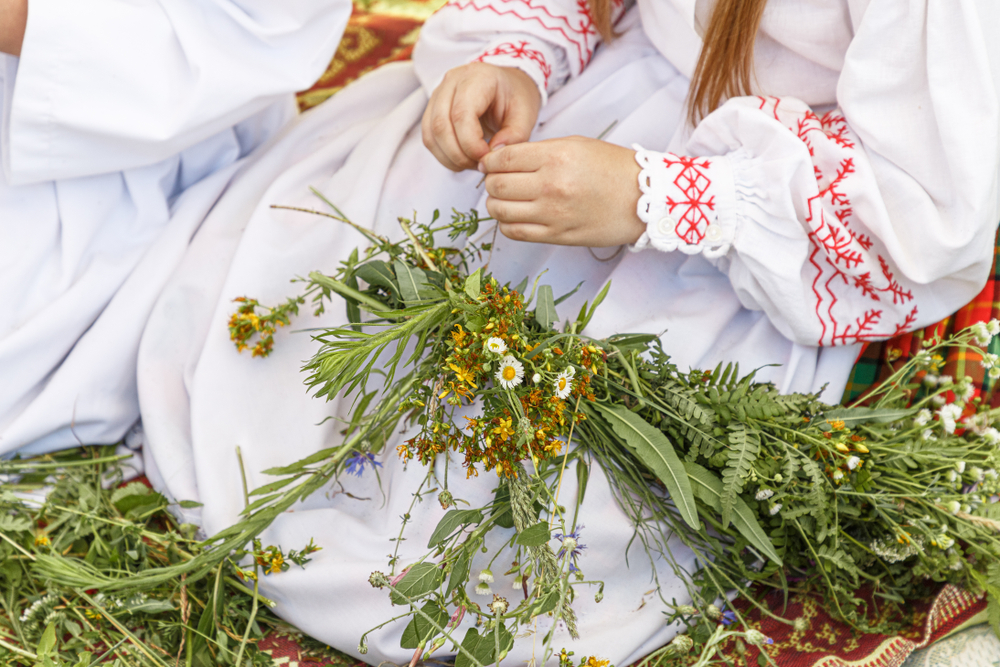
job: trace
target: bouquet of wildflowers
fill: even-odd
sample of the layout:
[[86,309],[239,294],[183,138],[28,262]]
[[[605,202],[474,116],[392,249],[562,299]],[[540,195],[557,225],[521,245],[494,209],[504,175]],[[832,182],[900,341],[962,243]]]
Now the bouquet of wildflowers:
[[[949,582],[990,594],[993,619],[1000,618],[1000,507],[990,502],[999,489],[1000,433],[993,425],[994,413],[974,399],[970,380],[936,376],[946,347],[977,349],[992,376],[1000,374],[998,358],[982,350],[1000,330],[995,320],[928,347],[871,394],[866,407],[829,407],[810,395],[785,395],[730,366],[684,372],[674,366],[654,335],[635,334],[594,341],[582,333],[607,292],[606,288],[573,319],[561,320],[556,309],[561,301],[546,284],[501,285],[482,269],[470,270],[491,248],[467,243],[459,250],[437,240],[473,236],[481,221],[474,212],[423,225],[402,221],[408,240],[397,245],[366,231],[368,250],[354,253],[335,276],[310,275],[305,294],[276,309],[243,304],[230,325],[236,346],[271,345],[266,328],[255,337],[255,321],[283,321],[311,296],[318,308],[335,293],[345,298],[351,325],[316,334],[322,348],[306,367],[309,383],[321,397],[362,389],[363,400],[348,430],[353,436],[321,464],[336,472],[351,458],[382,451],[399,417],[420,425],[419,433],[396,447],[399,456],[428,466],[439,456],[461,456],[469,476],[493,470],[502,481],[490,506],[449,510],[436,529],[424,559],[400,573],[394,558],[370,580],[413,614],[402,643],[425,656],[447,646],[463,665],[485,664],[501,658],[520,628],[542,613],[561,619],[574,632],[572,601],[579,587],[603,586],[584,577],[577,515],[556,503],[567,461],[574,461],[584,490],[589,465],[602,466],[650,556],[661,556],[668,534],[677,535],[699,555],[700,569],[689,582],[695,606],[671,609],[671,617],[686,620],[693,630],[659,653],[657,659],[682,659],[694,637],[705,651],[736,630],[718,622],[740,618],[736,606],[724,612],[713,606],[732,592],[755,586],[817,593],[839,618],[862,631],[883,632],[906,619],[906,601],[926,596],[932,582]],[[512,530],[517,552],[511,572],[522,581],[526,596],[517,606],[497,595],[488,606],[469,598],[464,583],[477,580],[486,593],[492,572],[471,573],[469,563],[489,530]],[[374,363],[391,344],[396,351],[385,368],[388,389],[376,398],[363,392]],[[481,628],[456,638],[451,631],[465,613],[478,615]],[[877,614],[856,592],[867,585],[884,608]],[[456,409],[477,402],[482,416],[455,418]],[[437,496],[444,507],[455,507],[446,485]],[[282,473],[304,475],[310,466],[289,466]],[[403,350],[413,340],[416,352],[404,361]],[[759,645],[765,638],[743,634]]]
[[[666,538],[676,536],[698,556],[699,569],[688,577],[692,605],[665,603],[668,619],[686,622],[689,630],[646,661],[708,664],[730,637],[763,647],[769,642],[727,601],[732,590],[769,617],[750,588],[816,593],[836,617],[863,632],[885,632],[907,620],[907,601],[927,596],[942,581],[988,595],[993,627],[1000,629],[1000,506],[991,502],[999,490],[1000,434],[993,424],[997,415],[974,397],[970,380],[937,376],[947,347],[978,351],[991,376],[1000,375],[1000,360],[982,349],[1000,330],[1000,322],[982,323],[947,340],[934,342],[869,395],[865,407],[826,406],[814,395],[786,395],[731,366],[685,372],[674,366],[655,335],[639,333],[594,340],[583,333],[608,289],[569,319],[556,314],[564,298],[542,282],[501,285],[487,272],[490,244],[468,243],[484,221],[474,211],[422,224],[401,220],[406,240],[396,244],[352,223],[334,207],[329,216],[355,227],[368,240],[331,276],[312,272],[303,293],[272,309],[242,297],[228,325],[236,347],[266,358],[278,329],[309,303],[319,313],[336,297],[345,301],[349,324],[313,334],[321,348],[306,366],[307,382],[319,398],[350,394],[358,398],[342,444],[272,471],[277,480],[255,491],[242,521],[210,539],[198,557],[160,572],[105,584],[112,591],[142,584],[143,576],[203,577],[234,549],[243,549],[281,512],[345,474],[359,473],[389,446],[406,460],[426,466],[427,479],[414,501],[435,486],[431,464],[439,457],[460,457],[470,478],[492,471],[501,481],[490,504],[459,508],[445,482],[434,491],[447,512],[434,530],[425,556],[402,570],[395,554],[369,580],[410,618],[401,641],[419,660],[446,651],[457,654],[456,667],[499,663],[513,644],[513,637],[542,615],[576,633],[573,600],[585,591],[601,600],[604,583],[587,579],[576,508],[558,503],[563,475],[574,469],[582,501],[591,467],[600,465],[650,558],[670,557]],[[511,570],[525,593],[515,602],[490,593],[491,569],[473,572],[470,564],[491,531],[502,531],[516,551]],[[562,667],[578,662],[569,651],[558,652],[552,630],[544,637],[544,660],[558,658]],[[402,420],[420,429],[401,444],[391,440]],[[455,628],[470,614],[479,622],[459,637]],[[367,382],[377,363],[382,390],[370,391]],[[597,655],[578,659],[581,667],[605,667]],[[477,417],[458,416],[475,403]]]

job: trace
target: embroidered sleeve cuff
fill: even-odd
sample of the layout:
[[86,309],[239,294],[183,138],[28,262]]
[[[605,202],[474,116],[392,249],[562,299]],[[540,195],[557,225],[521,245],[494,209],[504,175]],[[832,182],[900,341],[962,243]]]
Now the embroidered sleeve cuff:
[[734,190],[732,172],[727,158],[723,156],[697,158],[646,150],[635,144],[636,159],[642,170],[639,177],[640,197],[637,209],[638,216],[648,227],[634,246],[634,251],[650,247],[666,252],[678,250],[686,254],[700,253],[709,258],[721,257],[729,251],[735,237]]
[[546,105],[549,93],[554,91],[561,83],[558,73],[558,59],[551,46],[529,35],[519,35],[512,38],[508,35],[502,40],[490,44],[475,60],[503,67],[515,67],[525,72],[537,84],[542,100],[542,106]]

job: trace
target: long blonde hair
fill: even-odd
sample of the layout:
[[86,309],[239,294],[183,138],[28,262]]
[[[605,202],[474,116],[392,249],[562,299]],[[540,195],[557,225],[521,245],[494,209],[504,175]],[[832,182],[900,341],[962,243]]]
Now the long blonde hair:
[[[752,84],[754,47],[756,36],[767,0],[716,0],[704,38],[704,44],[693,77],[688,103],[688,114],[690,122],[695,125],[706,115],[716,109],[726,98],[750,94]],[[612,21],[612,0],[588,0],[595,25],[606,41],[614,38]]]

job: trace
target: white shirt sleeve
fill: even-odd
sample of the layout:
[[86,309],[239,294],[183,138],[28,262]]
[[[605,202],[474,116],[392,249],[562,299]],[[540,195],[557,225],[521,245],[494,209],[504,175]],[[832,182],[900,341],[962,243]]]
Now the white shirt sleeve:
[[[972,299],[983,286],[991,265],[1000,206],[1000,109],[997,86],[997,51],[983,36],[996,33],[998,12],[986,9],[984,0],[889,0],[872,0],[857,28],[838,85],[839,108],[822,115],[792,98],[748,97],[732,99],[702,121],[690,137],[683,155],[637,150],[637,159],[643,168],[639,212],[648,229],[636,246],[707,255],[725,272],[745,307],[764,311],[785,337],[807,345],[843,345],[885,338],[938,321]],[[981,24],[984,18],[995,22],[989,31]]]
[[5,100],[8,131],[0,140],[11,182],[25,183],[105,173],[158,162],[244,119],[316,81],[330,61],[352,9],[347,0],[128,0],[34,0],[30,3],[26,34],[11,99]]
[[[509,67],[516,67],[527,73],[538,85],[544,105],[548,96],[585,68],[600,41],[600,36],[593,22],[586,0],[451,0],[429,19],[423,27],[413,55],[416,71],[425,89],[432,92],[447,71],[470,62],[479,61]],[[614,17],[620,17],[624,10],[624,0],[615,0]]]

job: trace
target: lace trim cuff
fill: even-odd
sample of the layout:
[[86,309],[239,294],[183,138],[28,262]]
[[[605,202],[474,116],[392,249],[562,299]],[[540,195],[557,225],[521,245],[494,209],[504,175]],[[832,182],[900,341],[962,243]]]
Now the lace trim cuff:
[[542,106],[546,105],[554,71],[553,60],[549,47],[539,40],[519,36],[515,39],[509,39],[491,44],[475,61],[482,62],[503,67],[514,67],[523,71],[531,77],[538,87],[542,100]]
[[642,170],[639,176],[640,197],[637,208],[638,217],[647,225],[647,229],[632,248],[637,251],[650,246],[664,252],[679,250],[686,254],[702,254],[708,258],[721,257],[729,251],[735,236],[735,222],[732,215],[734,190],[731,167],[725,157],[697,158],[646,150],[635,144],[636,160]]

